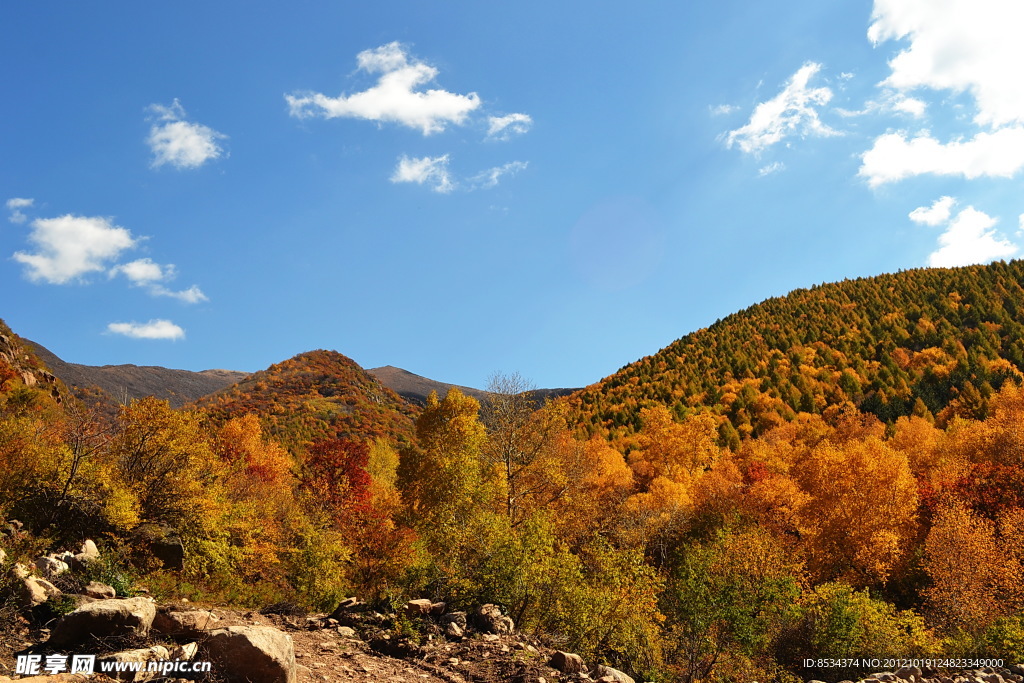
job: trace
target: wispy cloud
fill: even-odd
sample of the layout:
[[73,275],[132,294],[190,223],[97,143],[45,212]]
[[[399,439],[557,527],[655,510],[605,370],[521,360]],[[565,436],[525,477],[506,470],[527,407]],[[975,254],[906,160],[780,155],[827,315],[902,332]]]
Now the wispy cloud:
[[228,137],[204,125],[185,120],[186,113],[176,98],[170,107],[153,103],[149,108],[156,120],[151,127],[147,141],[153,154],[152,168],[157,168],[164,165],[169,165],[179,169],[197,168],[209,161],[221,157],[224,152],[218,142]]
[[773,162],[762,167],[758,170],[758,174],[761,178],[781,171],[786,167],[782,162]]
[[513,161],[500,166],[485,170],[469,180],[473,188],[485,189],[492,188],[498,185],[502,177],[515,174],[526,169],[528,165],[528,162],[517,161]]
[[436,157],[413,158],[403,155],[400,159],[390,179],[392,183],[413,183],[427,186],[435,192],[443,194],[448,194],[456,190],[467,191],[489,189],[497,186],[504,177],[514,175],[528,168],[528,162],[514,161],[482,171],[472,176],[457,179],[449,168],[449,154]]
[[521,113],[515,113],[502,116],[488,116],[488,129],[487,138],[494,140],[507,140],[516,135],[521,135],[527,133],[532,126],[533,120],[529,115]]
[[6,206],[10,212],[9,221],[16,224],[22,224],[26,222],[27,216],[23,213],[22,209],[31,208],[34,204],[34,199],[28,198],[12,198],[7,200]]
[[28,239],[36,248],[34,252],[18,251],[12,258],[26,266],[26,271],[30,280],[58,284],[64,284],[77,280],[90,273],[103,271],[125,251],[136,246],[136,240],[127,229],[113,225],[109,218],[76,216],[69,214],[57,218],[37,219],[31,223],[32,230]]
[[757,105],[747,124],[728,133],[725,139],[728,147],[737,146],[744,152],[756,154],[790,136],[799,135],[831,136],[841,134],[821,121],[816,108],[825,105],[832,99],[833,93],[828,87],[811,88],[808,82],[822,69],[819,63],[807,62],[789,80],[781,92],[773,98]]
[[442,131],[449,125],[462,125],[469,115],[481,105],[480,97],[474,92],[464,95],[435,88],[422,90],[439,75],[438,69],[408,54],[404,46],[397,41],[361,52],[356,56],[359,70],[371,74],[380,74],[377,83],[364,91],[332,97],[317,92],[295,93],[285,95],[292,116],[300,118],[319,116],[327,119],[345,117],[400,124],[420,131],[425,135]]
[[154,319],[146,323],[128,322],[119,322],[111,323],[107,326],[107,330],[112,333],[138,339],[171,340],[183,339],[186,333],[181,327],[168,320],[162,319]]
[[452,192],[455,187],[448,169],[449,157],[448,154],[437,157],[410,158],[404,155],[400,158],[395,170],[390,179],[392,183],[412,183],[429,186],[433,191],[444,194]]
[[194,285],[184,290],[172,290],[160,285],[154,285],[149,288],[150,293],[156,296],[173,298],[188,304],[194,304],[209,301],[209,299],[201,290],[198,286]]

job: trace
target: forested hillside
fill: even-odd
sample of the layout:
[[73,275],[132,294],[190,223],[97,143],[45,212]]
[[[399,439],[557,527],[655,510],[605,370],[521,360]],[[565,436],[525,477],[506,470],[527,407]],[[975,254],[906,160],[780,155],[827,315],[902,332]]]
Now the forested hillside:
[[370,440],[380,437],[398,444],[411,443],[414,417],[419,409],[387,388],[352,360],[334,351],[317,350],[303,353],[249,376],[241,382],[199,400],[196,404],[216,424],[248,414],[258,415],[267,433],[285,445],[297,447],[327,438],[346,438]]
[[[519,631],[650,682],[853,680],[882,657],[1024,661],[1024,394],[1019,367],[1022,264],[1014,263],[952,270],[923,270],[802,290],[726,318],[567,400],[537,406],[510,377],[483,404],[455,389],[414,409],[340,353],[321,351],[300,354],[182,411],[154,398],[133,401],[110,416],[62,392],[12,334],[0,334],[0,520],[18,517],[26,531],[1,542],[12,560],[88,537],[99,539],[114,571],[161,595],[261,607],[273,602],[329,611],[354,594],[381,615],[378,643],[456,638],[428,613],[411,620],[401,607],[413,597],[460,612],[498,604]],[[150,549],[176,542],[183,561],[170,567]],[[0,598],[0,609],[18,610],[15,597]],[[611,418],[585,412],[604,405]]]
[[799,412],[817,413],[846,401],[888,423],[907,415],[932,415],[944,423],[952,414],[985,417],[988,397],[1008,378],[1020,379],[1024,356],[1024,260],[954,269],[921,269],[812,287],[774,298],[724,318],[709,327],[687,335],[657,353],[630,364],[572,397],[574,419],[590,433],[605,435],[625,445],[634,444],[642,407],[666,405],[677,418],[706,410],[719,417],[722,441],[735,447],[741,437],[758,436],[791,419]]

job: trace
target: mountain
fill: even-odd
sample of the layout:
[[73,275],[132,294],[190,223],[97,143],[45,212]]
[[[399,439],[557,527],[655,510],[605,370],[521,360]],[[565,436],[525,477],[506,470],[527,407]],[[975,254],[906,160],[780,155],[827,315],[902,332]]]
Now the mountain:
[[364,440],[383,437],[400,444],[413,441],[413,421],[420,409],[385,386],[351,359],[335,351],[317,350],[304,353],[248,376],[240,382],[199,399],[193,405],[209,414],[216,424],[251,412],[258,415],[271,435],[285,446],[301,446],[320,439],[337,437]]
[[453,385],[424,377],[394,366],[383,366],[367,370],[381,383],[407,400],[420,406],[425,405],[426,399],[432,391],[436,391],[440,397],[444,397],[448,390],[454,386],[464,394],[482,401],[487,396],[485,391],[459,385]]
[[709,410],[719,416],[723,441],[733,443],[742,437],[758,435],[802,412],[818,413],[848,402],[891,423],[904,414],[931,414],[942,422],[955,414],[984,418],[988,396],[1006,380],[1024,381],[1024,261],[946,269],[919,269],[795,290],[786,296],[768,299],[679,339],[657,353],[637,361],[569,398],[577,424],[588,433],[601,433],[627,445],[640,425],[640,411],[644,406],[666,405],[679,419],[692,412]]
[[26,340],[46,367],[66,385],[81,390],[99,388],[112,399],[119,402],[150,396],[168,400],[171,406],[178,408],[205,395],[224,388],[245,378],[249,373],[227,370],[208,370],[197,372],[153,366],[119,365],[91,366],[66,362],[40,344]]
[[[384,366],[368,370],[380,383],[394,391],[407,400],[420,406],[424,405],[431,391],[436,391],[442,399],[450,388],[457,387],[463,394],[471,396],[482,402],[486,401],[488,393],[486,391],[459,385],[453,385],[424,377],[394,366]],[[579,390],[572,388],[557,388],[555,389],[535,389],[530,392],[536,401],[540,404],[547,400],[569,395]]]

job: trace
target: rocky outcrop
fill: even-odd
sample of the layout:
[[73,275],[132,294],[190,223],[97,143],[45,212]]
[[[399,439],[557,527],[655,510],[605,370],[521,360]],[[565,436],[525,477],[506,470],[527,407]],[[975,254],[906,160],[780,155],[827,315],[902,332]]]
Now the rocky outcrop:
[[200,646],[201,657],[214,663],[214,674],[230,683],[295,683],[297,675],[294,648],[291,638],[286,634],[272,627],[248,626],[237,626],[211,631]]

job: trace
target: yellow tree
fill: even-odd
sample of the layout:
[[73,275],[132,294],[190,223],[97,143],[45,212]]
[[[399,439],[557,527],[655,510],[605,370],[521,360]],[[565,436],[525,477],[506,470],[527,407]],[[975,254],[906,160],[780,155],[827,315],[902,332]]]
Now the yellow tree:
[[[925,568],[933,583],[926,591],[926,598],[932,609],[946,626],[978,634],[998,618],[1015,612],[1022,607],[1022,566],[1013,553],[1007,553],[997,540],[995,524],[973,513],[958,501],[941,507],[925,542]],[[1019,516],[1004,520],[1004,526],[1011,530]]]
[[134,498],[139,517],[144,521],[165,522],[185,534],[200,533],[209,526],[216,511],[217,489],[223,470],[200,426],[198,415],[187,411],[177,411],[170,408],[167,402],[150,397],[134,401],[121,409],[110,447],[116,475]]
[[217,432],[214,439],[215,450],[225,465],[224,490],[229,504],[224,525],[231,537],[231,546],[241,554],[235,565],[251,577],[270,575],[279,563],[281,554],[292,549],[296,518],[300,513],[295,502],[294,489],[293,460],[290,454],[274,441],[265,438],[258,417],[251,414],[227,421]]
[[487,437],[482,453],[499,474],[504,493],[506,513],[513,526],[521,524],[527,516],[526,509],[547,497],[550,501],[561,495],[557,465],[557,436],[565,430],[565,404],[548,405],[538,409],[534,386],[517,374],[507,375],[494,375],[489,382],[488,393],[482,405],[481,417],[487,431]]
[[796,479],[810,499],[802,505],[796,516],[799,527],[806,530],[805,544],[809,568],[818,580],[843,579],[856,586],[865,586],[884,582],[903,559],[915,533],[918,502],[917,488],[906,457],[872,435],[865,440],[852,440],[838,445],[827,440],[814,448],[809,458],[796,469]]
[[489,500],[493,491],[493,473],[485,470],[482,454],[486,438],[485,430],[478,417],[480,403],[453,387],[442,400],[432,391],[416,424],[418,448],[404,450],[399,465],[400,488],[404,499],[418,519],[429,525],[442,525],[459,522]]

